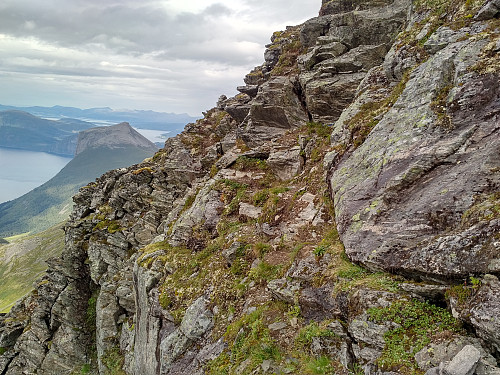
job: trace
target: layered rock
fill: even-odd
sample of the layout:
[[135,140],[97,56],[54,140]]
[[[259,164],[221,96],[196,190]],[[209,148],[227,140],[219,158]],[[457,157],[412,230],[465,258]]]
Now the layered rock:
[[61,260],[54,260],[33,294],[0,320],[0,345],[6,348],[0,357],[0,372],[7,374],[88,372],[138,374],[301,373],[440,373],[498,374],[497,359],[500,354],[498,331],[498,224],[498,105],[498,27],[496,20],[478,23],[473,20],[487,18],[488,5],[465,3],[448,7],[444,17],[405,1],[324,1],[320,17],[273,35],[263,65],[252,70],[236,98],[224,97],[196,123],[187,125],[183,133],[167,141],[164,149],[139,165],[108,172],[74,197],[76,207],[66,228],[67,244]]

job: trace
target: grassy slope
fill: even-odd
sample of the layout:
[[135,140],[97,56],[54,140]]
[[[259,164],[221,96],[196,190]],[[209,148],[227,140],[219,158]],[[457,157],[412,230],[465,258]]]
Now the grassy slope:
[[47,269],[45,261],[49,258],[60,254],[64,246],[64,239],[63,224],[59,224],[41,233],[30,236],[17,236],[8,239],[10,243],[6,245],[0,245],[0,312],[7,312],[17,300],[33,290],[32,283]]
[[111,149],[107,148],[89,149],[78,155],[69,163],[53,178],[46,183],[17,199],[0,205],[0,237],[5,237],[27,232],[35,233],[46,229],[66,219],[71,211],[72,205],[71,197],[77,192],[79,188],[85,185],[109,170],[128,166],[141,161],[145,158],[151,156],[149,152],[133,147],[118,149]]

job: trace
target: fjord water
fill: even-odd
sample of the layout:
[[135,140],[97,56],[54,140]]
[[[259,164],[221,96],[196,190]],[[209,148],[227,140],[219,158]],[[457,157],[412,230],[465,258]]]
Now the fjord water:
[[42,152],[38,152],[0,148],[0,203],[17,198],[46,182],[58,173],[72,158],[59,156]]

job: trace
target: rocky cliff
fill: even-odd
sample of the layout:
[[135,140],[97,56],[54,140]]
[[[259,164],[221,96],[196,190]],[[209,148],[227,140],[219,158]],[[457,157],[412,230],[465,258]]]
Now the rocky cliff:
[[216,107],[206,112],[203,119],[189,125],[152,158],[134,166],[108,172],[73,197],[76,205],[66,229],[66,247],[61,257],[51,261],[47,274],[37,283],[35,291],[0,319],[1,374],[284,374],[498,374],[500,354],[500,204],[499,186],[500,172],[499,1],[324,0],[318,17],[273,35],[265,54],[265,63],[248,74],[238,96],[221,97]]

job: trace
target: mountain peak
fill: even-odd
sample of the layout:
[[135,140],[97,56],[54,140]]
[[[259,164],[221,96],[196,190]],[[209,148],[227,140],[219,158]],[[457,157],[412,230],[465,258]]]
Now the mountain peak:
[[116,125],[92,128],[79,133],[77,149],[75,155],[77,155],[85,150],[89,148],[107,147],[108,148],[120,148],[132,146],[146,150],[155,151],[159,148],[132,128],[128,122],[123,122]]

